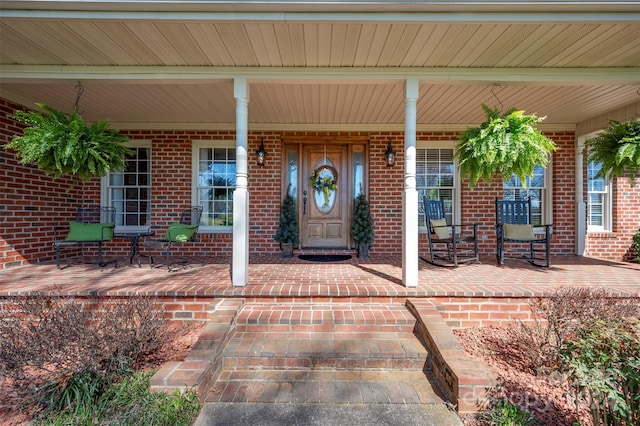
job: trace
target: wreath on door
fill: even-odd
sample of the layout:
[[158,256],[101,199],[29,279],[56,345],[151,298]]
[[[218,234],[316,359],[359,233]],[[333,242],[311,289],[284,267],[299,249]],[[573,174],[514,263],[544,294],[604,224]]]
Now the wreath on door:
[[[338,175],[337,171],[334,167],[327,165],[322,165],[313,170],[309,178],[309,186],[313,187],[313,190],[319,193],[323,193],[324,201],[323,207],[328,206],[329,204],[331,192],[337,189],[337,183]],[[327,171],[330,173],[322,173]]]

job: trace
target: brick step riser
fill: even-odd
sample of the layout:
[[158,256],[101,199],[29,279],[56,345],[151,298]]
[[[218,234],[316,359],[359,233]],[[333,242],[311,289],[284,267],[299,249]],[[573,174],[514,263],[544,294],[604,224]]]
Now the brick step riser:
[[285,358],[277,357],[225,357],[222,368],[226,371],[241,370],[255,370],[272,369],[277,370],[300,369],[375,370],[403,370],[424,371],[426,363],[426,357],[422,359],[392,358],[374,358],[322,357],[314,357]]
[[319,332],[360,333],[413,333],[416,324],[319,324],[300,324],[296,323],[274,324],[265,324],[245,323],[236,325],[236,332],[271,332],[275,333],[280,332]]

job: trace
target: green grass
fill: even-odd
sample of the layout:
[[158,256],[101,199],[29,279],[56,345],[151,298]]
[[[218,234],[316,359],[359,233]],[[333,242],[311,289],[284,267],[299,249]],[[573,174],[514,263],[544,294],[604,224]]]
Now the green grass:
[[487,421],[487,424],[494,426],[531,426],[535,424],[535,420],[529,412],[523,408],[507,401],[501,401],[492,408],[483,413],[483,419]]
[[71,378],[63,389],[51,392],[51,397],[46,408],[35,423],[43,425],[83,425],[94,424],[127,425],[188,426],[193,422],[198,413],[200,407],[196,392],[153,393],[149,391],[149,380],[153,372],[139,373],[124,377],[121,381],[105,384],[104,380],[88,372]]

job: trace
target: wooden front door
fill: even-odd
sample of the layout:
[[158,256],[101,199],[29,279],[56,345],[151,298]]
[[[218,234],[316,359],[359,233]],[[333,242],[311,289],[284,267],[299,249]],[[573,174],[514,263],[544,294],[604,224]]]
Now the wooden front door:
[[[348,157],[348,145],[334,145],[314,144],[303,147],[302,178],[303,211],[301,226],[301,239],[302,247],[324,247],[328,248],[347,247],[349,243],[350,233],[350,222],[348,216],[348,205],[349,181],[347,165]],[[317,170],[316,187],[312,186],[308,178]],[[325,188],[325,184],[332,186],[332,180],[335,188]]]

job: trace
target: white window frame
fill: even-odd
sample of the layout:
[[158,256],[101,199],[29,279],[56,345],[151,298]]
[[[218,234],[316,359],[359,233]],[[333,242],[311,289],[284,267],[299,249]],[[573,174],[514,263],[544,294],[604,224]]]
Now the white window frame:
[[[452,221],[453,224],[459,224],[461,216],[461,193],[460,189],[461,185],[461,180],[458,161],[453,155],[454,180],[453,178],[453,202],[454,204],[452,214],[453,214]],[[451,141],[417,141],[416,146],[416,150],[427,149],[448,149],[452,150],[452,154],[455,154],[455,149],[459,141],[453,140]],[[419,224],[419,233],[427,233],[428,229],[426,225]],[[419,198],[419,209],[423,210],[423,200]],[[421,187],[417,187],[418,191]]]
[[[544,170],[544,178],[545,184],[542,190],[543,193],[542,198],[544,204],[542,210],[541,225],[549,224],[553,224],[553,161],[551,158]],[[542,227],[534,227],[534,233],[544,234],[546,228]],[[509,189],[514,187],[505,188],[504,183],[503,184],[503,195],[505,189]]]
[[[613,188],[612,178],[608,177],[603,178],[603,191],[590,191],[589,178],[587,175],[587,232],[612,232],[612,224]],[[591,200],[591,193],[594,192],[602,194],[602,216],[603,214],[602,225],[591,225],[589,215]],[[591,163],[587,163],[587,167],[589,167]]]
[[[211,149],[216,148],[228,148],[236,149],[236,144],[235,140],[205,140],[203,141],[194,141],[192,144],[192,206],[201,205],[199,198],[198,185],[198,174],[199,152],[201,148],[207,148]],[[199,227],[199,233],[233,233],[233,226],[221,226],[205,225],[201,223]],[[205,208],[202,218],[205,220],[207,212]],[[237,152],[236,150],[236,168],[237,166]]]
[[[126,225],[116,225],[114,232],[143,232],[149,230],[151,225],[151,213],[152,209],[151,198],[151,194],[153,190],[153,154],[151,141],[137,140],[125,142],[123,145],[129,148],[144,148],[149,149],[150,154],[149,175],[150,180],[149,185],[150,196],[149,221],[147,225],[128,226]],[[101,178],[101,205],[106,206],[111,206],[112,204],[110,196],[110,190],[111,188],[109,184],[110,172],[107,175]]]

